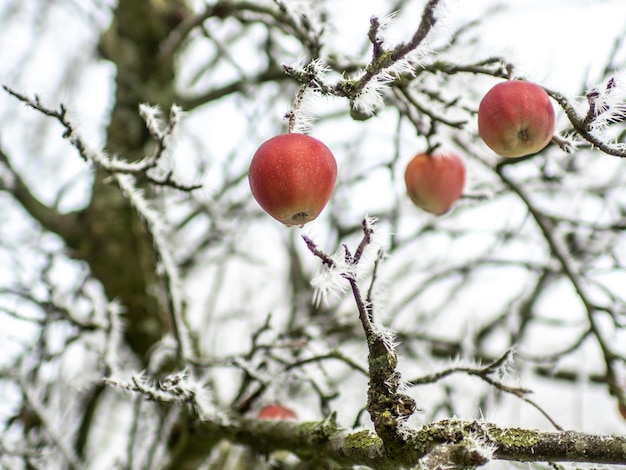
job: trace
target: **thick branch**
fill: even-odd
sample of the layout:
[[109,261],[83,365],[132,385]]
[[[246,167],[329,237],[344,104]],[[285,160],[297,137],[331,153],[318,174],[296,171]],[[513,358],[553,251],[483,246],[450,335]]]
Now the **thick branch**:
[[306,460],[320,463],[330,461],[344,465],[361,465],[376,469],[397,469],[399,465],[414,466],[422,459],[445,452],[448,462],[453,462],[458,468],[485,464],[490,456],[500,460],[530,462],[565,462],[619,464],[626,464],[626,436],[604,436],[571,431],[545,432],[515,428],[501,428],[491,424],[477,421],[445,420],[426,425],[418,430],[407,430],[407,443],[392,456],[386,455],[382,440],[371,430],[350,431],[338,427],[331,421],[299,423],[244,420],[240,422],[225,424],[206,422],[199,425],[197,437],[217,434],[249,447],[260,453],[269,453],[279,450],[287,450]]
[[0,148],[0,164],[4,165],[10,174],[9,181],[4,185],[0,179],[0,191],[7,190],[19,202],[26,211],[46,229],[58,234],[62,238],[70,245],[72,241],[83,235],[81,227],[77,219],[77,213],[65,214],[59,213],[55,208],[47,206],[37,199],[28,186],[14,169],[11,164],[8,156]]

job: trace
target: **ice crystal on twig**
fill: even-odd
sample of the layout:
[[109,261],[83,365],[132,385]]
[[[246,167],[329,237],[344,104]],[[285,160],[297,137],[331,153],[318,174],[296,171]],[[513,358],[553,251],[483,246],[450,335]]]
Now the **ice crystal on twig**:
[[322,89],[322,93],[325,94],[329,91],[326,89],[326,76],[332,70],[325,62],[318,58],[308,62],[305,57],[299,57],[296,61],[291,64],[283,63],[282,65],[286,72],[302,84],[318,89]]
[[389,80],[382,75],[380,75],[370,80],[353,101],[353,107],[366,115],[371,115],[384,106],[384,99],[382,93],[388,86]]
[[588,120],[592,130],[601,134],[605,132],[610,124],[623,121],[626,117],[626,86],[624,86],[626,79],[625,73],[611,77],[598,86],[593,88],[587,92],[586,97],[588,108],[586,120]]
[[399,344],[393,331],[376,322],[377,323],[373,323],[374,328],[373,331],[380,340],[384,345],[387,351],[394,351]]
[[309,133],[316,116],[312,109],[313,101],[316,95],[313,92],[309,86],[303,86],[298,92],[291,108],[285,115],[285,119],[289,120],[289,132],[305,134]]
[[359,274],[364,271],[369,272],[376,263],[380,263],[385,257],[389,243],[389,232],[382,229],[378,222],[378,218],[365,215],[364,223],[370,230],[369,240],[368,244],[364,247],[359,264]]
[[153,106],[146,104],[139,104],[139,113],[145,123],[147,128],[151,135],[161,137],[162,133],[161,129],[164,127],[162,120],[160,117],[160,108],[157,106]]
[[201,383],[191,376],[187,369],[170,375],[153,384],[148,378],[145,373],[134,374],[129,382],[111,377],[103,379],[104,384],[114,387],[143,394],[148,399],[164,403],[184,403],[189,405],[197,416],[201,419],[215,418],[216,412],[212,404],[209,392]]
[[346,278],[354,278],[356,275],[354,266],[346,263],[344,252],[343,250],[339,250],[327,259],[330,261],[323,263],[318,272],[311,281],[311,286],[314,288],[313,301],[316,306],[328,303],[328,298],[331,294],[338,296],[346,291],[350,285],[346,282]]
[[152,137],[157,141],[173,135],[174,131],[178,126],[182,117],[183,112],[181,107],[175,104],[170,108],[170,112],[167,123],[164,123],[161,117],[161,111],[159,107],[146,104],[139,104],[139,113],[146,124],[146,126]]
[[289,132],[308,133],[315,118],[315,114],[312,110],[315,95],[312,91],[317,91],[325,94],[329,94],[329,88],[325,83],[326,79],[325,76],[330,70],[328,66],[319,59],[315,59],[307,63],[305,58],[300,57],[292,64],[283,64],[284,70],[302,84],[293,102],[291,109],[285,115],[285,119],[289,120]]

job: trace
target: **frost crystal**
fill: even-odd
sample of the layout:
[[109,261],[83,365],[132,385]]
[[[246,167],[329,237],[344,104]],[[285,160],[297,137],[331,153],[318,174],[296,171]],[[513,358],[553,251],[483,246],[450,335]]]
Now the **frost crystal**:
[[152,135],[159,136],[161,135],[161,130],[163,126],[162,120],[160,118],[160,108],[157,106],[153,106],[146,104],[139,104],[139,113],[142,118],[145,122],[148,129]]
[[384,101],[382,94],[383,90],[387,88],[389,81],[389,77],[385,74],[380,74],[369,81],[362,90],[356,97],[354,101],[354,108],[360,111],[367,115],[371,115],[379,109],[383,107]]
[[[611,139],[606,134],[611,124],[624,121],[626,118],[626,73],[621,72],[606,80],[602,83],[588,90],[583,101],[578,103],[577,108],[586,116],[585,120],[593,134],[601,140]],[[621,144],[614,143],[618,148]]]
[[311,281],[311,285],[314,289],[313,300],[314,304],[318,306],[322,303],[328,304],[328,297],[330,294],[339,295],[347,290],[348,284],[345,279],[354,279],[356,275],[354,267],[346,263],[345,256],[342,250],[338,250],[335,254],[331,256],[332,265],[323,264],[318,272]]
[[143,394],[146,398],[165,403],[187,403],[202,420],[220,418],[213,405],[209,391],[205,388],[201,382],[192,377],[187,370],[169,375],[155,383],[151,382],[145,373],[134,374],[130,382],[111,377],[102,380],[107,385]]
[[285,117],[294,123],[290,128],[291,132],[306,134],[308,134],[317,115],[312,110],[314,100],[316,96],[310,87],[302,89],[297,99],[298,103],[293,109],[286,113]]

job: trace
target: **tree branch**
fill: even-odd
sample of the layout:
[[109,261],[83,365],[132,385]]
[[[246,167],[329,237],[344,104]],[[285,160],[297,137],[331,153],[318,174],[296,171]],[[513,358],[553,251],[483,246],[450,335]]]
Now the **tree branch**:
[[279,450],[289,451],[310,462],[332,462],[344,465],[362,465],[378,470],[397,469],[399,465],[411,466],[445,454],[445,460],[459,468],[484,465],[491,457],[498,460],[530,462],[570,462],[585,463],[626,464],[626,436],[609,436],[570,431],[546,432],[516,428],[502,428],[485,422],[448,419],[428,424],[417,430],[408,430],[405,445],[394,454],[386,453],[382,439],[371,430],[349,431],[339,428],[332,419],[316,422],[295,423],[286,421],[273,422],[246,420],[224,424],[212,422],[199,423],[196,437],[218,434],[235,442],[249,446],[259,453],[269,453]]
[[8,181],[4,182],[0,178],[0,191],[4,190],[9,192],[31,217],[40,223],[44,228],[57,234],[66,241],[74,239],[81,236],[83,231],[78,220],[79,213],[62,214],[55,209],[44,204],[35,197],[28,186],[21,177],[15,170],[12,165],[7,154],[0,148],[0,166],[4,166],[9,174]]
[[593,113],[593,104],[590,102],[589,114],[584,118],[579,115],[569,101],[562,94],[555,91],[546,89],[549,95],[561,106],[573,127],[576,132],[583,138],[595,147],[609,155],[626,158],[626,148],[623,144],[612,145],[595,136],[592,132],[592,126],[593,119],[588,119]]
[[574,266],[566,249],[554,233],[554,228],[549,220],[535,205],[526,191],[511,178],[506,175],[504,163],[496,166],[496,171],[504,183],[523,201],[546,241],[554,257],[560,264],[564,274],[573,287],[585,310],[589,326],[590,333],[595,337],[604,359],[606,371],[606,383],[610,394],[615,397],[622,406],[626,406],[626,395],[618,383],[616,367],[618,356],[612,349],[606,340],[602,329],[597,318],[598,309],[592,301],[584,279]]

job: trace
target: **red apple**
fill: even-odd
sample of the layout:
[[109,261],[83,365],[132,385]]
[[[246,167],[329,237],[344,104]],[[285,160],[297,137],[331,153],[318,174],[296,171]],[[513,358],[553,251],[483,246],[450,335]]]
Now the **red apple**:
[[428,212],[438,215],[448,212],[456,201],[462,194],[465,180],[465,168],[463,163],[456,153],[449,151],[437,152],[432,154],[424,153],[417,154],[408,164],[405,171],[405,180],[408,196],[415,205]]
[[297,416],[295,412],[291,409],[281,405],[277,404],[271,404],[261,408],[257,414],[257,419],[268,420],[296,420]]
[[555,125],[555,114],[548,93],[541,87],[532,83],[516,80],[498,83],[482,98],[478,111],[478,128],[481,138],[494,152],[503,157],[519,157],[535,153],[545,148],[553,137]]
[[262,144],[255,153],[250,166],[248,178],[252,194],[261,207],[271,216],[288,226],[297,225],[301,227],[306,223],[316,218],[321,212],[330,198],[336,182],[337,168],[335,158],[327,146],[315,138],[300,133],[290,133],[273,137]]
[[618,403],[618,410],[624,420],[626,420],[626,407],[620,403]]

